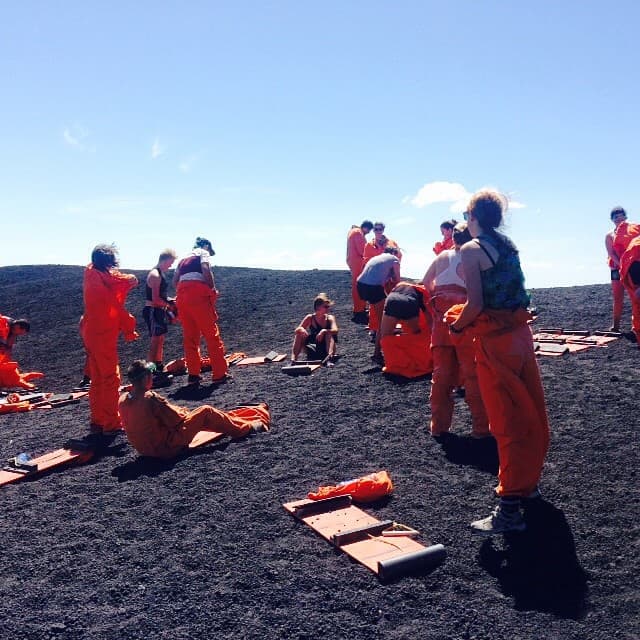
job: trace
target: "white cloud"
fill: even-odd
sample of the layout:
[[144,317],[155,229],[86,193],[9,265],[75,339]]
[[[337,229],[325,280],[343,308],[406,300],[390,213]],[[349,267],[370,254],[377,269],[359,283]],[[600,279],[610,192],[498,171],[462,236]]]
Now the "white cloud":
[[165,153],[165,149],[160,143],[159,139],[157,137],[152,144],[151,153],[151,158],[155,160],[156,159]]
[[63,133],[63,138],[66,144],[79,150],[85,150],[94,151],[94,148],[87,147],[86,142],[89,135],[89,130],[81,124],[75,124],[64,128]]
[[403,203],[407,203],[419,208],[423,208],[435,203],[452,203],[450,209],[452,213],[458,213],[464,210],[472,194],[460,183],[456,183],[444,181],[436,181],[424,184],[413,197],[408,196],[403,199]]
[[[463,184],[444,181],[435,181],[423,185],[414,196],[405,196],[402,200],[403,204],[410,204],[418,208],[423,208],[433,204],[444,203],[451,203],[449,209],[451,213],[458,214],[464,212],[470,199],[473,194]],[[521,209],[527,206],[508,195],[506,195],[510,209]],[[482,187],[485,189],[500,192],[500,191],[492,187]]]
[[180,162],[178,166],[180,171],[183,173],[189,173],[199,158],[199,156],[194,154],[186,158]]

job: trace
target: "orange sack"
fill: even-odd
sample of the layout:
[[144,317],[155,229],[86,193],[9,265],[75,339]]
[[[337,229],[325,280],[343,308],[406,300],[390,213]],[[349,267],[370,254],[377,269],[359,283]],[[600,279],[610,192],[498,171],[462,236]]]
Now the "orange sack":
[[342,482],[334,486],[320,486],[317,492],[310,492],[307,497],[312,500],[320,500],[343,495],[350,495],[355,502],[372,502],[392,493],[393,489],[393,485],[390,477],[387,471],[383,470],[354,479]]
[[406,333],[383,336],[380,342],[385,364],[383,368],[384,373],[401,376],[408,378],[414,378],[426,375],[432,372],[433,366],[430,344],[430,333],[422,332],[418,334]]

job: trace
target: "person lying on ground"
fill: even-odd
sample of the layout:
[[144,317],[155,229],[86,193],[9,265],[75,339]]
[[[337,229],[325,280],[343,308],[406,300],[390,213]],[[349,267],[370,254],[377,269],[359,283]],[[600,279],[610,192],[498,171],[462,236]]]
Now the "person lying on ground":
[[291,362],[295,363],[303,347],[309,360],[328,360],[329,365],[336,356],[336,349],[338,333],[338,326],[334,315],[329,312],[334,303],[325,293],[319,293],[313,301],[314,312],[305,316],[296,328],[292,347]]
[[183,452],[199,431],[212,431],[222,433],[234,439],[243,437],[252,432],[269,430],[270,414],[268,405],[264,403],[240,407],[226,412],[209,405],[203,405],[192,411],[170,403],[164,398],[151,390],[155,365],[144,360],[135,360],[127,371],[127,377],[131,385],[131,390],[121,395],[119,402],[119,408],[125,432],[130,443],[140,455],[165,459],[172,458]]

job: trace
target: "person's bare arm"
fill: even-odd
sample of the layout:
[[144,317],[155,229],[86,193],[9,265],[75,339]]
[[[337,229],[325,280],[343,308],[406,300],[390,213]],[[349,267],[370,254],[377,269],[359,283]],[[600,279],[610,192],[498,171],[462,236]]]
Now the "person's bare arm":
[[461,257],[467,291],[467,300],[459,317],[451,326],[453,331],[460,331],[473,322],[483,309],[483,293],[481,277],[481,265],[485,256],[481,248],[476,243],[469,243],[461,248]]
[[429,293],[433,293],[434,287],[435,278],[437,274],[437,270],[438,256],[432,262],[426,272],[422,282],[425,288]]
[[214,290],[216,290],[214,277],[209,262],[201,260],[201,271],[205,279],[205,282]]
[[151,302],[154,307],[163,307],[167,304],[165,300],[161,298],[160,293],[161,278],[157,270],[158,269],[154,269],[150,271],[147,277],[146,283],[151,290],[152,297]]

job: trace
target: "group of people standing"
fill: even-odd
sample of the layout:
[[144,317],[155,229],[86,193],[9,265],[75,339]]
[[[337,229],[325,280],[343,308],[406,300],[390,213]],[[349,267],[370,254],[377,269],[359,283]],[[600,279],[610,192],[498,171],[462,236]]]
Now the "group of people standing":
[[[368,231],[375,227],[367,220],[349,231],[347,261],[351,271],[355,321],[359,321],[365,300],[375,316],[390,319],[374,325],[378,335],[400,320],[402,325],[422,311],[428,319],[427,327],[409,323],[409,331],[428,331],[433,370],[430,399],[432,412],[431,434],[440,438],[450,430],[453,408],[452,391],[456,385],[463,385],[472,417],[472,437],[494,436],[499,453],[498,505],[489,516],[471,523],[474,532],[486,535],[510,531],[521,531],[526,527],[521,509],[523,501],[540,496],[538,485],[549,442],[549,431],[545,400],[530,328],[529,298],[526,292],[517,249],[510,239],[498,231],[506,208],[506,201],[496,192],[482,191],[472,197],[464,214],[465,222],[445,221],[440,228],[444,239],[433,248],[437,256],[421,283],[402,282],[400,278],[400,256],[396,247],[382,246],[377,257],[367,259],[363,248],[360,274],[355,274],[358,252]],[[374,358],[384,359],[384,346],[377,340]]]

